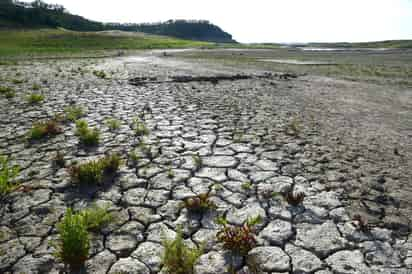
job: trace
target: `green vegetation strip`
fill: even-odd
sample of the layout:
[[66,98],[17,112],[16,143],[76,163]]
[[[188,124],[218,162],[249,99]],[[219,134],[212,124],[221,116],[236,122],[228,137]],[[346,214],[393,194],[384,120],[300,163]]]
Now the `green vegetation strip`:
[[78,32],[59,29],[45,29],[41,30],[10,30],[0,31],[0,57],[22,56],[33,56],[51,54],[73,54],[80,53],[85,54],[89,53],[98,54],[104,54],[105,51],[112,50],[128,50],[151,49],[190,48],[191,47],[205,47],[212,46],[214,43],[192,41],[160,36],[139,34],[116,32],[117,33],[105,32]]

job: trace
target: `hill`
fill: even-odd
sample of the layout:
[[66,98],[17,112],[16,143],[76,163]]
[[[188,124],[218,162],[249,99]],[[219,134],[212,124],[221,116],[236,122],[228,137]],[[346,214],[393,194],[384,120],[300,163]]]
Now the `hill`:
[[170,36],[185,39],[223,43],[236,43],[236,42],[229,33],[225,32],[219,27],[205,20],[169,20],[165,22],[155,23],[133,24],[124,25],[118,24],[106,24],[107,28],[117,29],[129,31],[137,31],[152,34]]
[[51,5],[44,3],[41,1],[36,1],[32,3],[19,2],[8,0],[0,0],[0,29],[21,28],[53,28],[60,27],[77,31],[95,31],[104,30],[104,27],[102,23],[91,21],[79,16],[68,13],[63,6],[57,5]]
[[77,31],[89,31],[118,30],[138,32],[142,32],[146,33],[199,41],[206,41],[224,43],[235,43],[231,35],[221,30],[218,26],[214,25],[207,21],[170,20],[162,23],[128,24],[108,23],[108,24],[92,21],[76,15],[70,14],[62,5],[51,5],[38,0],[31,3],[8,0],[0,0],[0,29],[31,28],[62,28]]

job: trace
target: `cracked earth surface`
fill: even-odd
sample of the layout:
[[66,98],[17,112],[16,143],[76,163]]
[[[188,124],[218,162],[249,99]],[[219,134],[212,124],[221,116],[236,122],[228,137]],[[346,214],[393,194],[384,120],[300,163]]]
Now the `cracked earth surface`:
[[[161,273],[162,236],[173,237],[180,225],[188,243],[198,245],[204,242],[207,247],[194,268],[197,274],[226,273],[232,264],[239,273],[252,273],[247,262],[254,261],[263,273],[412,273],[412,241],[409,237],[409,196],[399,187],[403,184],[408,191],[410,141],[402,139],[404,131],[388,130],[397,123],[378,124],[373,117],[373,106],[361,113],[357,111],[352,92],[364,89],[365,85],[326,78],[309,76],[287,79],[278,75],[210,65],[196,65],[178,59],[151,57],[128,57],[89,61],[81,60],[39,61],[1,69],[0,78],[15,78],[16,70],[30,82],[15,86],[18,95],[12,99],[0,98],[0,155],[9,155],[22,169],[19,179],[30,191],[16,191],[3,200],[0,209],[0,273],[60,273],[64,266],[53,257],[54,248],[49,244],[57,237],[56,226],[69,206],[79,210],[91,204],[108,205],[116,221],[92,236],[92,248],[85,267],[87,273]],[[95,150],[84,150],[78,143],[73,123],[64,124],[64,133],[45,141],[29,145],[23,139],[33,122],[52,117],[71,104],[81,105],[87,109],[86,121],[101,131],[101,142]],[[56,151],[64,152],[68,164],[95,158],[109,152],[119,152],[125,162],[114,179],[102,186],[81,188],[71,182],[66,169],[53,167],[52,160]],[[223,214],[231,224],[239,225],[249,218],[259,215],[264,219],[257,229],[258,246],[245,257],[231,256],[215,238],[219,227],[214,219]],[[210,190],[217,209],[200,216],[189,215],[180,205],[182,200]],[[141,149],[131,127],[133,118],[140,116],[151,132],[143,140],[151,150],[151,158],[141,151],[142,157],[136,164],[128,159],[128,152]],[[292,207],[280,198],[267,198],[267,191],[284,193],[290,190],[305,192],[306,196],[302,206]],[[23,99],[33,82],[41,83],[45,79],[41,89],[46,98],[41,106],[28,106]],[[223,74],[227,75],[248,74],[247,79],[226,79],[218,81],[169,81],[175,76],[213,76]],[[372,226],[369,232],[362,232],[356,228],[352,219],[355,213],[363,213]],[[341,96],[346,117],[336,122],[340,114],[333,105],[332,96]],[[112,117],[122,120],[121,127],[113,133],[105,126],[105,121]],[[137,77],[154,77],[157,81],[133,86],[129,80]],[[384,152],[394,148],[388,139],[403,146],[403,157]],[[299,119],[300,132],[296,135],[288,134],[287,129],[293,119]],[[363,131],[348,131],[350,120],[366,124]],[[98,79],[90,72],[96,69],[107,71],[109,79]],[[383,137],[376,134],[371,138],[369,132],[377,132],[377,127],[388,133]],[[410,95],[402,101],[410,114]],[[196,164],[193,155],[200,155],[201,167]],[[352,91],[342,95],[337,91],[348,88]],[[141,114],[148,105],[152,113]],[[241,187],[246,182],[252,183],[250,188]],[[86,70],[80,74],[78,66]],[[324,93],[322,99],[316,90]],[[380,146],[380,140],[389,147]],[[171,169],[174,177],[167,176]]]

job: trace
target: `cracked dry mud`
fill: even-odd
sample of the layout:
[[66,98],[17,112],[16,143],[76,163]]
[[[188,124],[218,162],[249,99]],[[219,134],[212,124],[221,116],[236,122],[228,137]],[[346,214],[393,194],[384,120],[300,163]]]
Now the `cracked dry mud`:
[[[395,129],[398,121],[407,119],[402,116],[391,117],[389,113],[401,113],[410,119],[411,103],[410,95],[404,95],[402,104],[392,103],[399,108],[386,109],[384,96],[379,97],[383,88],[372,85],[312,76],[287,77],[213,65],[186,63],[182,61],[152,57],[103,59],[92,64],[87,60],[38,61],[0,69],[0,78],[15,78],[16,69],[29,82],[14,86],[18,95],[10,100],[0,98],[0,155],[10,155],[22,170],[19,179],[27,191],[16,191],[3,200],[0,210],[0,273],[60,273],[64,266],[53,257],[54,249],[50,243],[57,237],[56,226],[69,206],[79,210],[91,204],[108,205],[117,219],[100,233],[93,234],[91,251],[85,267],[87,273],[161,273],[162,236],[173,237],[180,225],[188,242],[198,245],[204,242],[207,248],[195,266],[195,274],[226,273],[232,264],[239,273],[251,273],[247,264],[253,261],[263,273],[412,273],[412,241],[409,237],[410,206],[409,202],[410,142],[402,137],[405,131]],[[64,124],[64,134],[29,146],[23,139],[33,122],[52,117],[71,104],[81,105],[87,108],[86,120],[102,132],[102,141],[96,149],[84,150],[78,143],[73,123]],[[79,162],[111,152],[119,152],[125,162],[115,178],[98,187],[81,188],[71,183],[66,169],[53,167],[52,160],[56,151],[64,152],[68,163]],[[223,214],[231,224],[242,224],[247,218],[259,215],[264,219],[257,229],[258,245],[245,258],[233,256],[216,241],[217,224],[215,218]],[[136,163],[129,161],[128,153],[139,146],[130,124],[139,115],[151,131],[143,140],[152,150],[152,158],[144,156]],[[210,190],[217,209],[200,216],[189,215],[180,206],[182,200]],[[306,196],[302,206],[292,207],[281,199],[266,197],[268,192],[285,192],[291,189],[304,192]],[[28,106],[23,99],[34,82],[40,83],[47,79],[41,90],[46,98],[41,106]],[[352,219],[355,213],[361,213],[371,224],[370,232],[362,232],[356,228]],[[120,129],[111,133],[104,123],[112,116],[122,121]],[[298,119],[300,129],[297,135],[288,134],[288,127],[294,119]],[[108,79],[97,78],[91,72],[96,69],[103,70],[109,75]],[[203,76],[227,75],[220,80],[198,81]],[[376,97],[372,103],[366,90],[373,90]],[[148,83],[134,85],[129,79],[139,79]],[[200,168],[194,161],[193,154],[201,157]],[[388,119],[381,123],[378,108]],[[400,155],[393,155],[393,147],[401,148]],[[177,76],[185,76],[184,81],[172,81]],[[241,187],[244,182],[251,182],[252,188]],[[246,77],[225,77],[238,74],[250,75]],[[143,114],[148,105],[152,111]],[[173,170],[174,177],[168,176],[169,170]],[[80,74],[78,66],[86,70]],[[367,109],[363,102],[371,102]]]

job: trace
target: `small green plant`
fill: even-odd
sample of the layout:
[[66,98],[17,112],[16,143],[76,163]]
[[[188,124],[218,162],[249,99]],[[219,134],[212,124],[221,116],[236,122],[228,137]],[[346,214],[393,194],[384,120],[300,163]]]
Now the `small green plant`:
[[99,230],[113,221],[113,215],[108,211],[108,207],[100,207],[96,205],[94,205],[91,207],[81,211],[80,214],[84,219],[85,225],[86,223],[87,230],[92,231],[99,231]]
[[150,134],[149,130],[144,123],[137,118],[136,117],[133,121],[132,127],[136,136],[140,137],[142,136],[146,136]]
[[64,264],[69,266],[73,270],[79,270],[84,264],[88,257],[89,253],[90,245],[89,234],[87,230],[87,225],[83,216],[79,213],[75,214],[72,209],[68,208],[63,219],[57,226],[59,237],[58,241],[55,245],[56,249],[55,256],[61,260]]
[[111,154],[113,155],[108,155],[100,159],[87,162],[79,165],[75,165],[71,166],[68,170],[73,182],[86,185],[91,184],[102,184],[105,174],[106,175],[114,174],[118,169],[121,163],[120,157],[116,154]]
[[54,120],[49,120],[47,121],[34,124],[32,128],[29,131],[28,136],[29,140],[37,140],[42,139],[46,137],[49,137],[54,136],[62,132],[62,130],[59,126],[57,122]]
[[234,253],[244,256],[252,249],[257,245],[256,236],[254,231],[256,225],[259,224],[262,220],[260,216],[247,220],[242,226],[237,226],[229,225],[225,218],[218,218],[217,223],[221,225],[221,229],[217,233],[217,238],[219,242],[223,243],[223,247],[228,250],[230,250]]
[[78,135],[80,141],[83,145],[88,146],[94,146],[98,145],[100,138],[100,133],[98,129],[93,129],[89,128],[88,123],[84,120],[80,120],[76,121],[76,135]]
[[40,90],[40,85],[38,84],[33,84],[32,86],[32,90],[36,91]]
[[16,95],[17,94],[13,91],[9,91],[5,93],[5,97],[8,99],[14,98]]
[[6,93],[10,92],[14,90],[10,87],[0,86],[0,94],[8,94]]
[[26,97],[27,102],[32,105],[41,103],[44,99],[44,95],[37,93],[33,93],[31,94]]
[[241,183],[243,184],[241,186],[243,190],[250,191],[253,187],[252,183],[248,181],[248,182]]
[[106,156],[100,160],[102,163],[104,170],[105,173],[115,173],[119,168],[122,163],[122,161],[119,155],[115,153],[114,153]]
[[197,155],[193,155],[192,157],[195,167],[197,170],[201,168],[202,164],[202,160],[199,154],[195,154]]
[[107,76],[105,72],[103,71],[98,70],[94,70],[93,73],[96,77],[103,79],[105,79]]
[[216,205],[209,199],[210,197],[209,193],[203,193],[193,197],[191,197],[184,199],[183,203],[183,207],[185,207],[189,212],[196,213],[203,213],[208,210],[216,209]]
[[81,184],[99,184],[102,182],[104,173],[103,167],[100,161],[96,160],[95,161],[91,161],[86,163],[75,166],[71,166],[68,170],[73,182]]
[[70,107],[66,107],[64,111],[65,112],[66,120],[74,122],[75,121],[84,116],[84,111],[83,107],[79,106],[68,106]]
[[294,116],[287,125],[285,130],[286,134],[294,136],[298,136],[302,130],[301,122],[297,116]]
[[129,152],[129,159],[135,164],[139,163],[138,162],[141,158],[141,157],[137,151],[135,150],[133,150]]
[[293,206],[297,206],[303,203],[305,196],[306,195],[302,192],[300,192],[294,193],[292,190],[284,194],[284,198],[288,204]]
[[110,131],[115,131],[120,128],[121,122],[118,120],[113,118],[106,120],[106,124]]
[[18,184],[18,183],[14,182],[14,180],[18,175],[20,170],[18,166],[15,166],[11,167],[9,163],[9,159],[6,157],[0,156],[0,196],[3,196],[11,192],[17,188]]
[[24,83],[24,80],[18,79],[14,79],[13,78],[12,83],[18,85],[16,84],[20,84]]
[[175,176],[175,174],[172,168],[169,168],[167,172],[167,176],[169,179],[173,179]]
[[195,263],[198,259],[203,253],[203,248],[189,248],[184,242],[181,229],[178,229],[176,236],[173,240],[169,239],[163,239],[164,252],[162,258],[162,263],[165,267],[167,273],[172,274],[193,274],[194,272],[193,268]]

